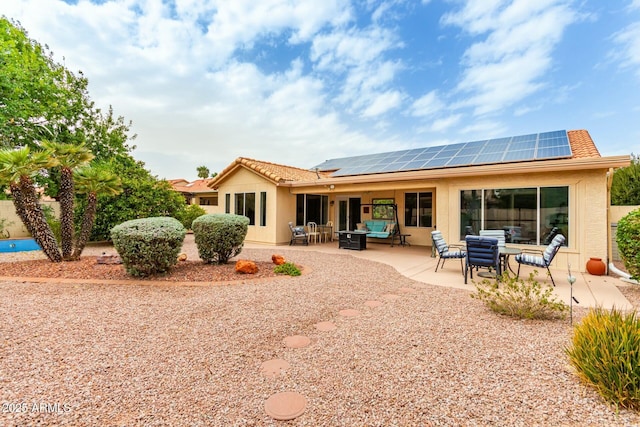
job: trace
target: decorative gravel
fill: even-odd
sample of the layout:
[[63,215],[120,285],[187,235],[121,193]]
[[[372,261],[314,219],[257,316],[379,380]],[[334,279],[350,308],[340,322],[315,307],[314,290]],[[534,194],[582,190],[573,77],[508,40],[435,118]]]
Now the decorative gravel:
[[[287,248],[281,251],[288,260],[305,267],[306,275],[224,286],[188,286],[171,283],[128,285],[0,282],[0,426],[51,425],[76,426],[460,426],[640,426],[640,414],[613,408],[602,401],[597,393],[580,382],[562,352],[572,336],[569,321],[521,321],[494,314],[463,290],[420,284],[400,275],[391,267],[342,254],[334,255]],[[307,403],[303,414],[291,421],[277,421],[265,412],[265,401],[280,392],[300,393]],[[286,361],[290,366],[274,378],[263,375],[263,363],[276,359]],[[240,257],[267,261],[278,249],[246,249]],[[284,347],[283,338],[296,335],[309,336],[312,344],[303,348]],[[318,330],[315,325],[329,320],[338,327],[329,333]],[[338,314],[342,309],[358,309],[360,316],[348,319]],[[574,322],[586,312],[574,308]],[[366,301],[382,301],[382,306],[370,307]]]

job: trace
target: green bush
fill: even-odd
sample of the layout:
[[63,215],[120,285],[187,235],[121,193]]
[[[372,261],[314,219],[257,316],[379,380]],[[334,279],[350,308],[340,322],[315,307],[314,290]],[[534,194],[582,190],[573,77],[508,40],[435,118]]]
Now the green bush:
[[595,387],[598,392],[607,400],[621,407],[638,410],[640,406],[640,321],[635,311],[626,313],[616,309],[609,311],[598,308],[590,311],[584,319],[575,327],[571,347],[565,350],[571,363],[576,369],[580,377]]
[[300,276],[301,272],[299,268],[294,264],[289,262],[286,262],[280,265],[279,265],[274,268],[274,272],[278,274],[284,274],[292,276]]
[[201,216],[206,214],[206,211],[198,205],[188,205],[185,209],[178,217],[185,229],[190,230],[192,229],[192,222],[197,218]]
[[530,274],[526,281],[515,276],[512,277],[505,273],[500,279],[500,283],[484,279],[480,283],[474,282],[477,292],[470,296],[482,301],[492,310],[498,313],[518,318],[537,319],[565,318],[569,307],[561,301],[555,299],[552,288],[548,287],[543,291],[539,282],[534,279],[537,271]]
[[624,262],[625,267],[633,279],[640,280],[640,239],[637,237],[640,236],[640,208],[631,212],[618,221],[616,239],[619,251]]
[[192,224],[192,228],[194,235],[200,258],[207,263],[214,263],[223,264],[227,263],[229,259],[237,255],[241,252],[248,229],[249,220],[247,217],[233,214],[206,214],[195,219]]
[[186,231],[180,222],[174,218],[166,217],[154,217],[127,221],[114,227],[111,231],[111,236],[115,248],[122,259],[127,272],[134,276],[145,276],[168,271],[171,267],[177,263],[177,257],[182,247]]

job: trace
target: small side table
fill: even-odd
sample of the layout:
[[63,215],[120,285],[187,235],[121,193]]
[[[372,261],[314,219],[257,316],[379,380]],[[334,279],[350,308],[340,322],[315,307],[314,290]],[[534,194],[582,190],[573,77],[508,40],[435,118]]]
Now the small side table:
[[399,244],[402,246],[411,246],[411,244],[410,243],[406,241],[406,237],[410,237],[412,235],[410,234],[399,234]]

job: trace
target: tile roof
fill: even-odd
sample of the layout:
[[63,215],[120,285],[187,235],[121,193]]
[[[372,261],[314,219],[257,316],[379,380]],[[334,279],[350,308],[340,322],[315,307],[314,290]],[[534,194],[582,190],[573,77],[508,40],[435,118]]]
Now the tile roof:
[[567,133],[572,152],[572,158],[578,158],[601,157],[600,154],[587,130],[569,130]]
[[207,185],[214,179],[209,178],[207,179],[200,179],[189,182],[183,179],[179,179],[169,180],[174,190],[185,193],[204,193],[214,191]]
[[323,178],[327,178],[330,174],[321,172],[268,162],[243,157],[239,157],[222,171],[213,181],[209,183],[209,186],[215,188],[219,181],[223,180],[231,171],[239,167],[243,167],[253,171],[276,183],[282,183],[294,181],[312,181]]

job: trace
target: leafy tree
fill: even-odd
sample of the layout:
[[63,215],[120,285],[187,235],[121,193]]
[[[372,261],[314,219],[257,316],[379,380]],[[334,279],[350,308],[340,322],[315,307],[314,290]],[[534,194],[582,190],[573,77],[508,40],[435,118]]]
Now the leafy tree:
[[53,262],[62,262],[62,256],[58,247],[56,238],[47,222],[38,198],[34,182],[34,178],[42,169],[53,166],[52,159],[47,152],[33,152],[27,147],[16,150],[0,150],[0,181],[9,185],[17,213],[26,227],[45,254]]
[[[181,217],[186,206],[182,195],[174,190],[167,181],[159,180],[144,168],[144,163],[131,159],[121,159],[117,162],[112,162],[110,166],[115,174],[120,177],[122,184],[122,193],[117,196],[103,195],[98,196],[98,203],[101,209],[97,212],[95,224],[91,237],[92,240],[110,240],[110,232],[113,227],[128,220],[162,216]],[[81,210],[86,205],[80,204]]]
[[198,166],[197,169],[198,177],[202,179],[205,179],[209,177],[210,171],[206,166]]
[[72,259],[79,259],[80,256],[90,237],[96,217],[98,195],[105,195],[114,196],[122,192],[122,186],[119,177],[103,165],[97,165],[92,167],[87,167],[77,170],[74,175],[74,179],[77,184],[78,192],[86,195],[86,206],[84,210],[84,215],[81,228],[73,253]]
[[631,155],[632,158],[630,166],[618,169],[614,173],[611,188],[611,201],[612,205],[640,205],[640,156],[632,154]]

